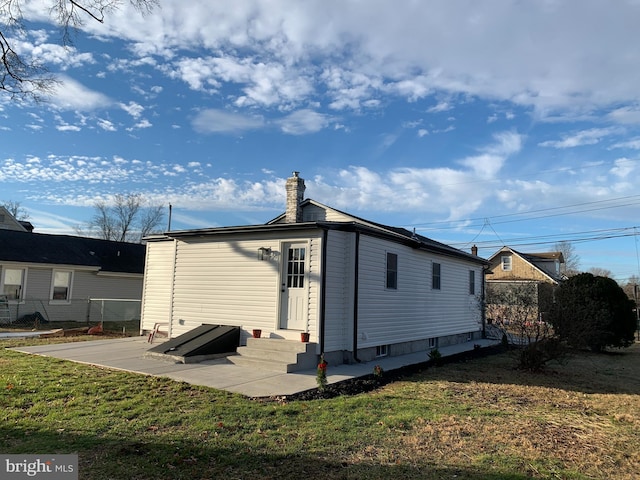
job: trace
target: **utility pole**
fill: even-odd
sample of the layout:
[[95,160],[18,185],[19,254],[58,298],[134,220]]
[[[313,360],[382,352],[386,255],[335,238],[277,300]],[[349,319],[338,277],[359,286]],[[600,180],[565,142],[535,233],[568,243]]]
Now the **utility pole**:
[[638,291],[639,287],[638,284],[634,284],[634,296],[635,300],[636,320],[637,335],[639,342],[640,340],[640,313],[638,303]]

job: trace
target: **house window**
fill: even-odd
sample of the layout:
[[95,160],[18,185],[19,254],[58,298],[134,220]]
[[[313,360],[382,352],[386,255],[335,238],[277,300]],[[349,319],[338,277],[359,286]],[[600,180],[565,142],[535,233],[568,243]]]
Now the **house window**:
[[25,269],[7,268],[3,268],[2,285],[2,295],[6,296],[8,300],[14,300],[19,301],[23,299],[24,284],[26,275]]
[[433,263],[432,270],[432,289],[439,290],[441,289],[441,264],[439,263]]
[[379,345],[377,346],[376,347],[376,357],[384,357],[388,355],[388,346],[386,345]]
[[287,264],[287,288],[304,288],[305,264],[305,247],[301,248],[289,248]]
[[53,271],[53,278],[51,294],[51,300],[62,301],[70,301],[72,273],[71,271]]
[[429,338],[428,341],[428,345],[430,349],[437,348],[437,338],[433,337],[435,338]]
[[386,272],[386,289],[397,289],[397,277],[398,269],[397,254],[387,253]]
[[469,294],[471,295],[475,295],[475,271],[471,270],[469,272]]
[[511,260],[512,260],[511,256],[502,256],[501,258],[502,266],[502,270],[505,271],[511,271],[512,269],[512,264]]

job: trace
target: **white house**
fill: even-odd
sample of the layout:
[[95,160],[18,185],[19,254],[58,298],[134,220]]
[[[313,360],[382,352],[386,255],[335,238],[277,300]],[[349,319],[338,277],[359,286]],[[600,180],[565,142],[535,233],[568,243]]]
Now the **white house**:
[[304,181],[295,173],[287,182],[287,211],[267,224],[177,231],[147,238],[147,248],[142,310],[142,329],[149,332],[157,324],[165,324],[172,339],[204,324],[235,326],[242,328],[241,344],[245,345],[253,329],[261,329],[263,338],[300,341],[300,332],[309,332],[312,349],[333,364],[373,360],[376,356],[395,355],[468,341],[482,337],[483,332],[482,295],[485,260],[406,230],[370,222],[303,197]]

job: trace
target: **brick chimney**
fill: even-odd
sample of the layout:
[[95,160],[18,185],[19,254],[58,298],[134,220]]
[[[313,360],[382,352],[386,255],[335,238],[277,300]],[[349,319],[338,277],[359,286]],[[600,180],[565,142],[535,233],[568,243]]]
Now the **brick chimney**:
[[472,255],[477,256],[478,254],[478,247],[475,245],[474,245],[471,247],[471,251]]
[[300,206],[303,200],[305,188],[304,180],[299,177],[299,172],[294,171],[293,176],[287,179],[286,184],[286,193],[287,197],[285,223],[295,223],[302,222],[302,210]]

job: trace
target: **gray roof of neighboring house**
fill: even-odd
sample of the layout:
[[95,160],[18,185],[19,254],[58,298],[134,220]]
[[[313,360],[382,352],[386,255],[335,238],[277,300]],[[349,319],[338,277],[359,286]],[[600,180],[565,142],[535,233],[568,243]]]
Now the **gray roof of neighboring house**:
[[0,261],[11,262],[95,267],[103,271],[117,273],[143,274],[145,258],[145,245],[110,241],[92,238],[62,235],[55,235],[5,230],[0,230]]

